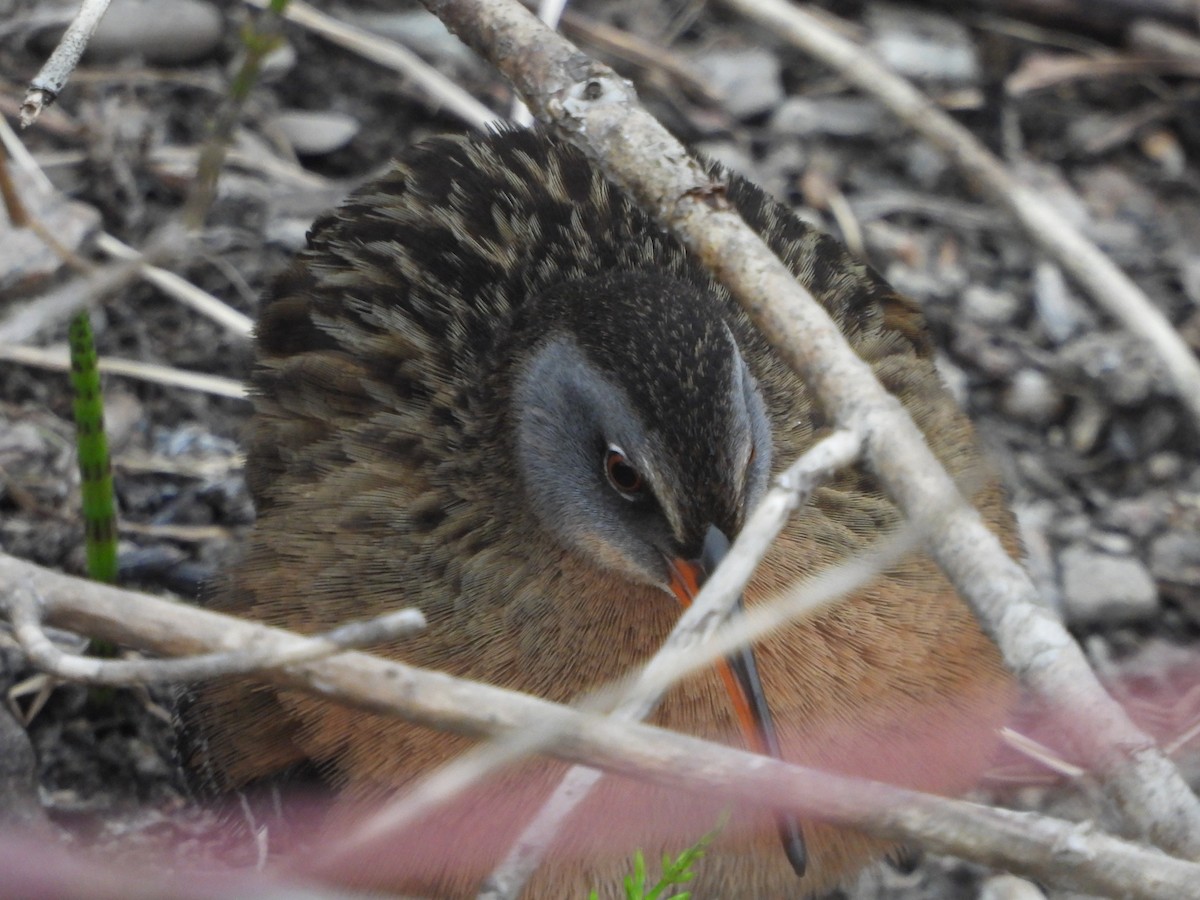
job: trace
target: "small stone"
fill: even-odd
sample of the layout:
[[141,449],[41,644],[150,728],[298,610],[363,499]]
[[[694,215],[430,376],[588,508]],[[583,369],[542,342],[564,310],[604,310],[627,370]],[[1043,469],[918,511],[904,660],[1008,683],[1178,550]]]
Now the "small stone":
[[1147,461],[1146,470],[1149,477],[1155,481],[1162,482],[1172,481],[1178,477],[1182,471],[1184,463],[1179,454],[1168,451],[1164,451],[1155,454]]
[[910,8],[893,7],[881,4],[871,4],[867,11],[867,21],[874,35],[868,43],[884,63],[901,75],[920,80],[954,84],[972,84],[978,82],[980,69],[973,40],[965,27],[945,16],[921,13]]
[[1054,264],[1043,261],[1035,267],[1032,284],[1034,309],[1048,336],[1056,344],[1060,344],[1092,325],[1094,320],[1087,308],[1076,298],[1069,288],[1060,268]]
[[[952,349],[956,357],[964,359],[990,377],[998,380],[1010,378],[1019,367],[1022,361],[1018,352],[1012,345],[1000,339],[998,335],[974,323],[964,322],[955,328],[952,338]],[[890,277],[902,271],[901,267],[894,265],[888,268],[888,278],[894,286],[898,280]]]
[[1082,455],[1089,453],[1093,450],[1104,426],[1108,419],[1108,412],[1104,406],[1085,396],[1080,400],[1070,418],[1067,428],[1070,447],[1076,453]]
[[1133,556],[1116,556],[1096,551],[1085,545],[1075,543],[1061,553],[1059,559],[1066,621],[1072,626],[1105,625],[1141,621],[1156,615],[1159,607],[1157,587],[1147,568]]
[[360,130],[360,123],[351,116],[335,111],[314,111],[292,110],[279,113],[271,122],[284,136],[297,154],[303,156],[319,156],[334,152],[346,146]]
[[[60,271],[64,265],[62,259],[29,228],[14,228],[7,215],[0,214],[0,296],[10,299],[20,294],[36,292]],[[68,249],[78,252],[98,231],[101,223],[100,215],[95,208],[33,190],[19,189],[20,198],[32,215]],[[23,342],[33,335],[26,333],[9,333],[4,336],[5,341]],[[5,314],[12,315],[11,307]]]
[[1016,373],[1004,392],[1002,400],[1002,405],[1005,412],[1014,418],[1036,425],[1045,425],[1057,419],[1063,410],[1064,404],[1062,395],[1054,387],[1044,374],[1034,369],[1022,369]]
[[202,0],[114,0],[88,43],[87,54],[89,60],[109,61],[129,57],[137,57],[155,65],[179,65],[208,58],[218,48],[225,30],[223,18],[216,7]]
[[440,65],[449,65],[458,68],[473,68],[479,66],[479,60],[470,48],[449,31],[445,24],[433,14],[425,10],[371,11],[359,11],[348,8],[339,11],[339,15],[351,22],[377,34],[405,45],[425,59]]
[[1161,580],[1192,587],[1200,588],[1200,538],[1197,534],[1178,531],[1171,531],[1155,539],[1151,544],[1150,565],[1155,577]]
[[697,71],[709,84],[715,93],[722,98],[722,105],[737,120],[747,119],[774,110],[784,99],[779,60],[774,53],[762,48],[746,48],[709,51],[694,57],[692,61]]
[[1105,398],[1118,406],[1131,407],[1143,403],[1156,388],[1161,376],[1161,368],[1149,347],[1142,341],[1128,334],[1113,332],[1085,334],[1065,346],[1060,355],[1064,373],[1100,389]]
[[[1169,499],[1163,492],[1159,491],[1136,497],[1118,499],[1102,510],[1099,521],[1102,525],[1127,534],[1137,540],[1142,540],[1161,529],[1169,517]],[[1151,567],[1152,573],[1154,569],[1152,560]]]
[[1093,547],[1109,555],[1120,556],[1132,554],[1134,550],[1133,543],[1129,536],[1113,531],[1093,531],[1090,536],[1090,541]]
[[297,51],[291,42],[281,39],[278,44],[266,54],[261,63],[260,68],[259,80],[263,83],[273,83],[279,81],[293,70],[298,60]]
[[769,129],[776,134],[796,137],[818,135],[852,138],[878,134],[887,124],[887,118],[879,104],[867,98],[847,98],[837,97],[815,98],[794,96],[780,102],[770,120]]
[[990,325],[1004,325],[1012,322],[1020,310],[1021,304],[1014,295],[1006,291],[1000,291],[974,284],[967,287],[960,300],[960,308],[964,316],[981,324]]

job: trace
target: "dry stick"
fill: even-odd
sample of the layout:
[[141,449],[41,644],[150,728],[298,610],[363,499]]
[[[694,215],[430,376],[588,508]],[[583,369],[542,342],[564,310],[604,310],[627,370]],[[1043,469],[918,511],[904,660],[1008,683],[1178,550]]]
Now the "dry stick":
[[50,57],[31,82],[20,111],[20,121],[23,128],[32,124],[39,116],[43,108],[53,102],[63,88],[81,57],[89,40],[109,5],[110,0],[83,0],[77,13]]
[[548,29],[512,0],[424,0],[425,5],[476,51],[484,55],[512,80],[536,114],[591,156],[652,215],[679,237],[738,299],[781,356],[804,379],[840,427],[866,436],[866,461],[892,500],[916,527],[930,553],[975,612],[1015,672],[1055,716],[1090,769],[1102,776],[1109,792],[1136,831],[1158,845],[1188,857],[1200,857],[1200,804],[1174,767],[1100,686],[1078,646],[1053,615],[1038,604],[1035,589],[1025,572],[1009,558],[977,512],[967,504],[897,399],[884,390],[867,366],[846,343],[835,322],[729,206],[722,189],[666,130],[637,104],[631,85]]
[[231,307],[211,294],[199,288],[177,274],[150,264],[138,251],[105,232],[97,237],[96,246],[108,255],[139,263],[139,276],[165,293],[239,337],[246,338],[252,334],[254,322],[251,318]]
[[[117,357],[102,357],[99,362],[99,368],[102,373],[127,377],[158,384],[186,389],[234,399],[248,399],[248,390],[244,383],[233,379]],[[25,345],[0,343],[0,360],[57,371],[69,371],[70,365],[65,349],[42,348]]]
[[[320,11],[302,0],[291,0],[284,14],[286,19],[409,79],[427,93],[429,97],[472,127],[479,128],[502,121],[504,117],[492,111],[405,47],[358,27],[343,22]],[[247,4],[259,8],[265,8],[269,0],[246,0]]]
[[1007,208],[1038,244],[1064,267],[1101,307],[1154,349],[1163,363],[1177,399],[1200,425],[1200,362],[1166,318],[1134,282],[1039,193],[1011,176],[1002,162],[987,150],[968,130],[938,108],[908,82],[893,73],[859,45],[839,35],[815,16],[782,0],[722,0],[728,6],[752,18],[836,71],[839,76],[884,103],[897,117],[948,156],[970,180],[980,185],[996,203]]
[[[537,16],[550,30],[557,30],[565,8],[567,0],[538,0],[537,7]],[[510,117],[513,122],[523,127],[528,127],[534,124],[533,114],[521,99],[519,95],[514,95],[511,100]]]
[[234,652],[215,652],[164,660],[110,660],[64,652],[55,645],[41,627],[36,593],[26,585],[15,585],[0,597],[0,609],[6,608],[18,642],[31,663],[42,671],[65,680],[118,687],[198,681],[233,675],[243,675],[316,661],[346,651],[380,644],[417,633],[427,627],[423,614],[412,608],[395,611],[366,621],[349,623],[311,637],[306,645],[281,652],[277,649],[249,647]]
[[[107,233],[101,233],[96,240],[97,246],[108,255],[135,264],[136,275],[145,280],[241,337],[247,337],[252,332],[252,320],[179,276],[150,264],[144,256]],[[36,331],[67,318],[77,310],[84,299],[68,301],[65,295],[56,293],[59,300],[49,302],[42,298],[0,322],[0,342],[9,343],[27,340]],[[0,138],[27,183],[46,194],[54,193],[53,185],[4,119],[0,116]]]
[[[300,690],[378,714],[399,716],[427,726],[479,737],[548,725],[560,735],[551,751],[557,757],[676,788],[785,808],[895,841],[916,842],[936,852],[956,855],[1031,875],[1055,887],[1147,900],[1174,900],[1191,894],[1200,879],[1200,865],[1168,857],[1157,851],[1093,832],[1092,828],[1033,814],[1004,811],[808,769],[644,724],[624,723],[585,714],[534,697],[351,651],[316,662],[261,673],[262,679],[276,686]],[[309,639],[221,614],[60,574],[0,553],[0,595],[26,585],[39,597],[46,623],[166,655],[181,655],[259,647],[264,652],[286,653],[307,648]]]

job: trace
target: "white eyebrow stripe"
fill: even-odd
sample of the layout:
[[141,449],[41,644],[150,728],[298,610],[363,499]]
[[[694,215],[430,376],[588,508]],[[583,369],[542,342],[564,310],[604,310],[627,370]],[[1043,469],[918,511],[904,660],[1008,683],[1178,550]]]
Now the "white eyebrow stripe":
[[721,322],[732,350],[732,381],[729,398],[731,411],[735,418],[735,427],[728,429],[727,440],[731,442],[726,448],[729,458],[734,461],[737,471],[739,485],[744,485],[748,473],[754,442],[754,431],[746,401],[750,386],[747,381],[750,374],[735,337],[727,322]]

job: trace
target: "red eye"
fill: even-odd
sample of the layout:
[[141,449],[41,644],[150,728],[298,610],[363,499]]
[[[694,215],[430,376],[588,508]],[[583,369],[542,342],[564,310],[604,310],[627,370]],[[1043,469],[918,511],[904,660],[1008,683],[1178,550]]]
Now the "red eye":
[[620,449],[614,446],[608,449],[605,456],[605,471],[609,482],[615,490],[627,499],[634,500],[641,493],[644,487],[642,476]]

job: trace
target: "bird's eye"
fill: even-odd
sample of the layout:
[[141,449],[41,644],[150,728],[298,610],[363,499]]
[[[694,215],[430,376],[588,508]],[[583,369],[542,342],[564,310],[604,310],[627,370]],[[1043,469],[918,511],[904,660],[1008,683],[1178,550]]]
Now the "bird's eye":
[[611,486],[623,497],[628,500],[636,500],[642,495],[645,486],[642,476],[619,447],[611,446],[606,451],[604,463],[606,476]]

